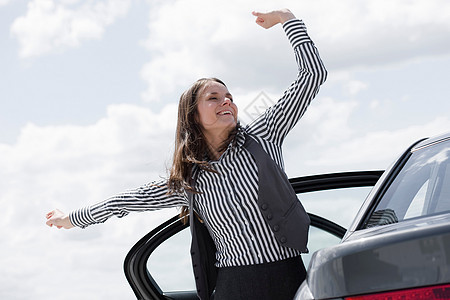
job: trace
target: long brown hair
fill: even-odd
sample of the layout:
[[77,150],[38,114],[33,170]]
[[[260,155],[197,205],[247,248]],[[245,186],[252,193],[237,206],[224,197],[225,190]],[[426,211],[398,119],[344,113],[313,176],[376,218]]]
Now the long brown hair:
[[[189,184],[193,166],[196,164],[201,168],[206,170],[215,172],[205,160],[205,155],[208,151],[208,146],[200,126],[196,121],[197,113],[197,107],[198,99],[206,85],[210,82],[217,82],[225,86],[225,83],[216,78],[202,78],[197,81],[181,95],[178,108],[178,118],[176,130],[175,146],[172,165],[170,171],[168,183],[168,187],[169,193],[180,193],[186,190],[196,193],[195,189]],[[188,207],[183,207],[180,216],[185,223],[188,212]]]

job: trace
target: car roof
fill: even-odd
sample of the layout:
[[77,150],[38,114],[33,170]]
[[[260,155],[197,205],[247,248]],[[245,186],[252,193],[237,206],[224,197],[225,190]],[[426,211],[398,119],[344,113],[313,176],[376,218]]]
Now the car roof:
[[410,150],[413,152],[423,148],[439,143],[445,141],[450,140],[450,132],[446,132],[448,133],[441,134],[433,137],[427,138],[421,141]]

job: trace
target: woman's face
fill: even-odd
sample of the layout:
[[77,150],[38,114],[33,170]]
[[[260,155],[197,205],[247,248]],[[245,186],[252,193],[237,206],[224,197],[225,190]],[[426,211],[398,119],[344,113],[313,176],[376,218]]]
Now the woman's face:
[[204,87],[199,97],[197,105],[197,120],[201,126],[205,135],[217,135],[228,134],[237,124],[237,117],[238,111],[237,107],[233,102],[232,96],[226,87],[218,82],[210,81]]

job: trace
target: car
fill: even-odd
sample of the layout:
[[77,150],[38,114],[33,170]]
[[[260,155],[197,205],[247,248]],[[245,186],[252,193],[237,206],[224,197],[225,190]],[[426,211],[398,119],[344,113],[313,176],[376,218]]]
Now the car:
[[335,299],[358,300],[383,299],[450,299],[450,133],[418,141],[408,148],[390,168],[385,171],[368,196],[340,244],[319,250],[312,256],[308,269],[308,274],[297,294],[295,299]]
[[[308,246],[311,254],[303,257],[307,270],[307,277],[298,290],[295,299],[344,299],[348,300],[389,299],[450,299],[450,133],[420,140],[412,145],[386,170],[357,171],[306,176],[290,179],[290,183],[303,202],[311,219],[310,241]],[[124,261],[124,269],[127,280],[138,299],[197,299],[190,263],[189,251],[190,239],[188,227],[179,220],[178,216],[174,216],[147,234],[132,247]],[[347,200],[350,191],[356,191],[356,200]],[[359,211],[351,212],[352,207],[360,206]]]

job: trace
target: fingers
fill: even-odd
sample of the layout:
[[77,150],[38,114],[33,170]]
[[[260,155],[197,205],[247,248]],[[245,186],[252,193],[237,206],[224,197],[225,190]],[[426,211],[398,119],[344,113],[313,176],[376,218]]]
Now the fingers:
[[257,23],[263,23],[264,21],[264,16],[267,14],[263,13],[254,11],[252,13],[253,16],[257,17],[256,20]]
[[55,226],[55,227],[59,229],[63,228],[63,226],[61,225],[57,225],[57,222],[54,222],[54,220],[50,220],[46,222],[46,225],[50,226],[48,227],[53,227],[54,224]]
[[48,219],[52,217],[54,215],[55,211],[54,210],[46,214],[46,218]]
[[46,224],[46,225],[50,227],[54,226],[52,225],[56,225],[55,222],[55,218],[54,220],[51,216],[47,216],[48,221],[47,219]]
[[53,225],[53,220],[51,219],[54,215],[55,214],[55,210],[52,211],[47,213],[46,216],[47,221],[46,224],[47,225],[50,227],[54,226]]

